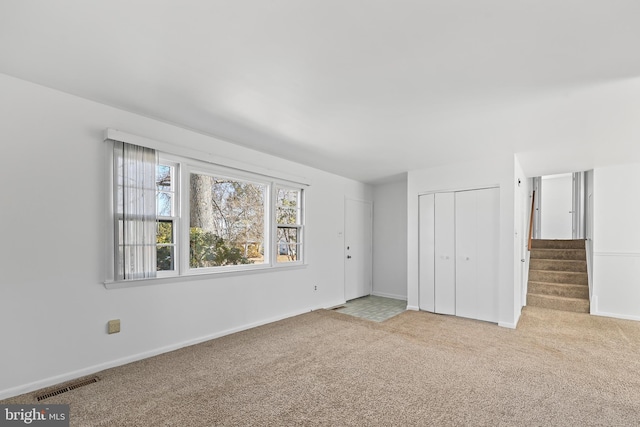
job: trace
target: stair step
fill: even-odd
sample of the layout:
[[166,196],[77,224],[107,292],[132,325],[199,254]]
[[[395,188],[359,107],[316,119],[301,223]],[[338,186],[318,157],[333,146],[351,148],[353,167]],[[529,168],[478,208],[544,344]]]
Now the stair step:
[[585,299],[560,297],[556,296],[544,295],[529,293],[527,296],[527,305],[552,309],[566,311],[582,313],[590,313],[590,307],[589,300]]
[[581,239],[567,240],[536,239],[535,239],[531,240],[532,248],[547,249],[585,249],[585,240]]
[[583,285],[588,286],[588,277],[587,273],[577,272],[557,271],[535,270],[530,270],[529,275],[529,280],[536,282],[557,283]]
[[530,269],[535,270],[558,271],[569,271],[585,273],[587,272],[587,264],[585,260],[568,260],[546,259],[530,259]]
[[583,249],[536,249],[531,249],[530,256],[531,259],[540,259],[563,260],[586,260],[586,251]]
[[583,285],[551,283],[530,281],[528,284],[528,293],[542,295],[558,296],[568,298],[589,299],[589,290],[588,286]]

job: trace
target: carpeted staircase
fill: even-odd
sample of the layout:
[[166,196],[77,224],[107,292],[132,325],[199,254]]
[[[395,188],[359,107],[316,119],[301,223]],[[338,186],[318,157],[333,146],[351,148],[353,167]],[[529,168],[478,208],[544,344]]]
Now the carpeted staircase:
[[590,313],[589,292],[585,245],[585,240],[532,240],[532,247],[530,255],[530,263],[528,283],[527,305],[566,311],[586,313]]

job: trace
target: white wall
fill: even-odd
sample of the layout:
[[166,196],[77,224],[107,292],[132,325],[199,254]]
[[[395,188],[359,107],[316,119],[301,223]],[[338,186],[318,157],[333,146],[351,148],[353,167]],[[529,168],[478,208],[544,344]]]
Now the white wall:
[[541,228],[541,239],[572,239],[572,203],[573,185],[572,174],[569,173],[542,177],[541,201],[540,206]]
[[[0,165],[0,180],[3,184],[1,216],[3,231],[0,259],[2,267],[0,324],[3,330],[0,357],[0,399],[196,342],[303,312],[344,302],[344,274],[343,249],[345,197],[372,200],[372,189],[364,184],[267,155],[181,128],[12,78],[0,74],[0,128],[3,144]],[[175,280],[170,283],[122,289],[105,289],[105,251],[106,196],[103,130],[108,127],[188,148],[203,150],[254,165],[308,178],[312,184],[307,193],[307,268],[220,277],[205,276],[194,280]],[[107,336],[106,322],[117,318],[122,320],[122,333]]]
[[[505,105],[505,111],[497,114],[489,113],[490,117],[482,119],[486,129],[474,129],[468,126],[458,126],[475,133],[484,139],[508,140],[513,142],[521,164],[528,176],[543,176],[568,172],[589,170],[597,167],[640,162],[640,122],[637,117],[640,106],[640,76],[611,81],[587,82],[563,89],[550,96],[541,91],[540,98],[520,105]],[[476,142],[481,145],[483,139]]]
[[594,172],[593,264],[592,314],[640,320],[640,224],[638,220],[640,209],[640,199],[637,195],[640,181],[640,163],[596,168]]
[[420,194],[436,191],[445,191],[500,186],[499,287],[499,325],[507,327],[515,327],[520,315],[520,307],[519,282],[514,284],[514,179],[514,153],[495,152],[492,156],[469,162],[446,165],[422,170],[408,172],[408,225],[407,229],[408,265],[408,308],[417,310],[419,306],[418,253],[419,246],[418,237],[419,224],[418,211],[418,198]]
[[373,226],[374,230],[373,255],[373,294],[381,296],[407,300],[407,178],[404,174],[401,180],[378,185],[373,188],[374,204]]
[[586,190],[585,195],[586,199],[585,204],[585,219],[586,223],[585,230],[585,243],[587,259],[587,268],[589,280],[589,287],[591,307],[591,312],[595,312],[596,308],[594,304],[593,293],[593,251],[594,217],[594,170],[590,170],[585,172],[585,182]]

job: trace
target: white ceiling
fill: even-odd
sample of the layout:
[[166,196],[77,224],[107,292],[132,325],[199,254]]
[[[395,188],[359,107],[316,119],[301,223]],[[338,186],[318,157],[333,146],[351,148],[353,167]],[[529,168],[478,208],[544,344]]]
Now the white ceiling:
[[469,160],[497,150],[540,153],[558,146],[566,151],[598,145],[595,139],[586,144],[580,126],[561,127],[562,138],[556,136],[557,123],[542,113],[550,101],[565,114],[587,89],[640,76],[640,0],[625,0],[189,0],[75,0],[1,0],[0,5],[0,72],[202,132],[242,145],[367,182],[377,182],[406,171],[461,160]]

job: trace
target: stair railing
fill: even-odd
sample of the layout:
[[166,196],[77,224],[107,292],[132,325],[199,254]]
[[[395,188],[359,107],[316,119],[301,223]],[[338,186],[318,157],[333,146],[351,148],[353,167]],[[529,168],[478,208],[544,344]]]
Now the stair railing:
[[531,251],[532,247],[533,225],[534,218],[535,200],[535,189],[532,193],[531,213],[530,216],[529,232],[528,239],[528,250]]

